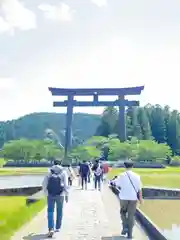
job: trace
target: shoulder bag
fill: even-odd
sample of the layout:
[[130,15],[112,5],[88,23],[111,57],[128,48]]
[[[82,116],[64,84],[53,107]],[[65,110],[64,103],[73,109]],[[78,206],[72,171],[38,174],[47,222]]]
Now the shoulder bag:
[[140,200],[140,195],[139,191],[137,191],[128,173],[126,172],[127,175],[132,186],[133,186],[135,193],[136,191],[137,199]]

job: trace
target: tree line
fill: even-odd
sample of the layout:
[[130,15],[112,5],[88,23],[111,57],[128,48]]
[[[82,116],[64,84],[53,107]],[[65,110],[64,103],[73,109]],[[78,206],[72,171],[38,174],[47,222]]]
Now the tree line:
[[[151,105],[149,104],[143,107],[136,107],[128,108],[126,114],[126,127],[128,139],[135,137],[139,140],[154,140],[158,143],[165,143],[171,148],[173,155],[180,155],[180,113],[176,110],[171,111],[169,106],[163,107],[159,105]],[[109,107],[105,109],[101,118],[101,122],[96,131],[95,135],[107,137],[111,135],[118,135],[119,131],[120,131],[119,127],[118,116],[119,115],[118,110],[114,107]]]
[[[26,115],[17,119],[9,121],[0,121],[0,149],[3,145],[3,144],[9,141],[20,139],[22,138],[27,139],[34,139],[39,140],[44,139],[46,133],[51,130],[55,133],[56,137],[61,145],[64,145],[65,126],[66,122],[65,120],[66,114],[60,113],[31,113],[33,114]],[[73,132],[73,145],[76,145],[87,139],[93,135],[96,129],[100,122],[100,115],[96,115],[83,113],[75,113],[73,117],[73,122],[72,126]],[[88,128],[84,123],[85,121],[88,126]]]
[[3,147],[0,152],[1,158],[2,156],[5,160],[22,161],[28,162],[35,161],[41,161],[44,159],[49,160],[47,161],[52,161],[57,158],[61,158],[63,155],[63,149],[59,148],[59,146],[53,142],[47,139],[48,140],[36,140],[22,139],[18,139],[20,140],[15,140],[5,143]]
[[99,136],[94,136],[85,142],[85,144],[79,146],[73,149],[70,154],[72,158],[83,160],[91,160],[97,158],[99,158],[114,162],[121,160],[124,160],[130,158],[134,161],[139,162],[159,162],[161,163],[179,165],[179,157],[172,158],[172,151],[170,147],[165,143],[160,144],[155,141],[151,140],[138,140],[134,137],[129,140],[125,142],[120,142],[116,136],[105,137]]
[[[97,129],[94,128],[95,136],[86,139],[83,143],[79,141],[74,144],[72,150],[69,154],[69,158],[79,160],[85,159],[90,160],[102,156],[106,159],[113,161],[130,157],[135,161],[163,161],[166,159],[173,160],[179,164],[180,146],[180,115],[178,111],[171,111],[168,106],[162,107],[158,105],[153,106],[149,104],[147,106],[141,107],[128,108],[126,114],[126,124],[128,140],[124,143],[121,143],[118,138],[119,129],[118,116],[119,114],[117,109],[113,107],[109,107],[105,109],[99,121],[96,125]],[[1,156],[7,159],[12,159],[16,161],[23,159],[28,162],[34,159],[40,161],[45,158],[45,159],[50,160],[54,158],[63,158],[63,146],[61,143],[61,139],[56,131],[46,126],[42,134],[41,138],[31,137],[27,138],[21,137],[6,141],[1,148]],[[89,123],[80,125],[82,126],[84,132],[91,124],[91,120]],[[27,132],[31,132],[31,128],[26,130]],[[20,126],[21,129],[25,126]]]
[[[137,138],[132,138],[128,141],[123,143],[119,141],[118,137],[110,137],[94,136],[86,141],[83,145],[76,146],[69,152],[68,161],[71,160],[71,162],[78,162],[84,160],[93,160],[97,158],[103,158],[109,161],[114,161],[123,160],[127,158],[132,158],[132,160],[139,162],[145,161],[152,162],[165,162],[169,156],[170,159],[172,153],[171,148],[166,144],[163,143],[159,144],[155,141],[149,140],[141,140],[137,142]],[[4,158],[6,161],[10,159],[16,162],[21,161],[29,163],[34,161],[38,162],[47,161],[51,162],[55,159],[63,159],[64,153],[64,149],[59,146],[56,142],[50,139],[40,140],[18,139],[20,140],[14,140],[4,144],[3,148],[1,149],[0,156]],[[179,158],[175,160],[177,160],[179,164]]]

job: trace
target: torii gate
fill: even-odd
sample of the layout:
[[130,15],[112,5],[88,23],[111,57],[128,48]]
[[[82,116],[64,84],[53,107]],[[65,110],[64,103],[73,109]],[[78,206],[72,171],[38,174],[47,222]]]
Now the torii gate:
[[[144,91],[144,86],[137,86],[139,87],[119,88],[89,88],[91,89],[84,88],[80,89],[80,88],[69,89],[59,88],[54,88],[50,87],[49,90],[53,96],[63,96],[67,97],[67,100],[58,101],[54,101],[53,104],[54,107],[67,107],[66,122],[65,146],[64,156],[66,160],[68,153],[71,148],[72,142],[72,123],[73,111],[73,107],[77,107],[106,106],[118,106],[119,108],[119,136],[120,141],[124,142],[127,138],[126,131],[126,120],[125,107],[139,106],[139,101],[130,101],[124,98],[127,95],[140,95],[143,89]],[[82,101],[74,100],[74,96],[93,96],[93,101]],[[117,96],[117,100],[113,101],[100,101],[98,96]]]

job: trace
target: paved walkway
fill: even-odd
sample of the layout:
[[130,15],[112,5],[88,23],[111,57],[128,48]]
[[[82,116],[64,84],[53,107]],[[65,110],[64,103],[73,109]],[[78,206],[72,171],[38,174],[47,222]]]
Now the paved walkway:
[[[102,192],[94,191],[90,185],[87,191],[83,191],[74,186],[70,193],[70,198],[69,203],[65,205],[64,212],[64,217],[62,229],[60,233],[56,233],[53,238],[55,239],[72,240],[98,240],[127,239],[123,237],[119,237],[121,229],[120,230],[119,204],[117,199],[105,185]],[[37,240],[46,239],[47,228],[46,209],[40,213],[28,224],[21,229],[11,240]],[[135,230],[135,239],[140,240],[144,240],[148,239],[141,231],[136,225]]]

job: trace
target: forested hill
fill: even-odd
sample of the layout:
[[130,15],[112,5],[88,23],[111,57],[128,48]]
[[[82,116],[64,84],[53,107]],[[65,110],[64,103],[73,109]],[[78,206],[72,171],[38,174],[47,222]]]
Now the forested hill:
[[[167,143],[171,148],[174,154],[180,155],[180,112],[173,110],[172,112],[168,106],[162,107],[159,105],[151,105],[149,104],[143,107],[128,108],[126,112],[126,122],[128,139],[131,137],[135,137],[140,140],[149,140],[153,139],[159,143]],[[27,115],[16,120],[4,122],[0,122],[0,148],[4,142],[15,139],[23,138],[34,139],[44,139],[46,136],[47,129],[51,129],[58,138],[58,142],[64,143],[65,118],[65,114],[55,113],[32,113],[34,114]],[[102,116],[98,115],[79,113],[74,114],[73,121],[73,137],[74,143],[78,144],[94,135],[103,136],[107,137],[112,134],[118,134],[119,130],[118,113],[117,109],[113,107],[109,107],[104,110]]]
[[[169,106],[163,107],[159,105],[152,105],[148,104],[147,106],[141,107],[128,108],[126,113],[127,133],[127,137],[134,137],[140,140],[149,140],[153,139],[159,143],[166,143],[172,148],[173,154],[180,155],[180,113],[176,110],[171,110]],[[106,137],[112,134],[118,134],[119,130],[118,113],[116,108],[110,107],[104,111],[101,119],[101,123],[97,129],[96,135],[100,135]]]
[[[61,113],[33,113],[12,121],[0,122],[0,146],[2,146],[5,141],[22,138],[35,139],[40,139],[44,138],[44,134],[46,129],[52,129],[62,140],[63,136],[63,130],[65,130],[65,114]],[[95,133],[97,128],[100,123],[100,116],[91,114],[79,113],[75,113],[73,117],[73,135],[81,140],[85,140],[90,137]]]

